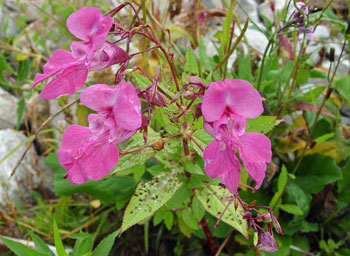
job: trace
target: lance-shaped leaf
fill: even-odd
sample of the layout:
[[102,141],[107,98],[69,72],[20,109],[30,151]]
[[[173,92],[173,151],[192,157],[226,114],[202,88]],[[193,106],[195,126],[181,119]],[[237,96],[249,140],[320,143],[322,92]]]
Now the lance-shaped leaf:
[[140,182],[126,209],[124,214],[123,221],[121,229],[121,233],[137,223],[144,220],[152,215],[170,199],[181,186],[182,184],[175,175],[174,173],[162,173],[152,178],[152,180],[146,183]]
[[[214,216],[214,217],[219,218],[222,213],[229,202],[228,199],[232,197],[232,195],[227,189],[220,186],[216,186],[210,185],[205,188],[196,190],[196,196],[207,212]],[[221,219],[222,221],[231,226],[241,233],[244,237],[249,238],[247,227],[247,221],[243,217],[244,212],[243,208],[239,205],[236,211],[235,209],[233,201],[227,208]]]

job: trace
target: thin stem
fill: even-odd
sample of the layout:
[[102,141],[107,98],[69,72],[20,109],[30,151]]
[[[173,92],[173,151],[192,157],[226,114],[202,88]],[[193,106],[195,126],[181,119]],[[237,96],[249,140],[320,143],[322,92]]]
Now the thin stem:
[[159,143],[160,142],[165,142],[165,141],[176,137],[180,137],[183,135],[181,134],[175,134],[177,135],[173,135],[165,138],[160,139],[149,144],[143,146],[139,148],[133,150],[120,153],[119,156],[122,156],[132,153],[139,151],[140,151],[146,148],[151,147],[155,144]]
[[41,125],[35,132],[26,149],[23,153],[22,155],[13,169],[10,176],[11,177],[14,175],[17,169],[23,160],[25,156],[32,146],[33,144],[32,142],[36,139],[40,131],[52,120],[58,115],[66,109],[73,105],[79,101],[79,99],[77,99],[67,104],[54,114],[45,120]]
[[[336,67],[330,81],[329,82],[327,87],[327,91],[326,95],[323,99],[322,103],[316,114],[316,116],[312,126],[311,127],[310,132],[306,141],[306,143],[300,156],[297,163],[291,173],[292,174],[294,175],[298,169],[302,161],[307,149],[311,143],[312,141],[312,132],[313,134],[315,128],[318,121],[318,119],[327,100],[329,96],[332,89],[331,87],[336,73],[339,66],[340,62],[342,56],[346,45],[347,39],[345,39],[343,45],[339,58],[338,58]],[[291,181],[292,180],[289,175],[288,178],[287,182],[282,191],[279,195],[275,203],[271,208],[274,210],[278,204],[285,192],[287,187]]]
[[220,62],[214,67],[212,71],[213,73],[223,65],[227,61],[234,51],[240,42],[244,35],[248,27],[249,21],[249,19],[247,19],[245,24],[240,34],[232,47]]
[[215,243],[209,228],[205,218],[203,218],[200,222],[200,224],[204,232],[208,243],[211,251],[212,255],[216,255],[217,250],[216,247]]

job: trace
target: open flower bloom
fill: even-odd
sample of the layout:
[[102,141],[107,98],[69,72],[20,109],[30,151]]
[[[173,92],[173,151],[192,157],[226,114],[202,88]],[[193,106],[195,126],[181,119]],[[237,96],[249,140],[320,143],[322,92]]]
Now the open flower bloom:
[[203,155],[206,173],[211,178],[219,177],[223,184],[228,188],[231,193],[237,194],[238,185],[239,185],[241,165],[236,155],[236,149],[239,154],[245,168],[251,177],[255,180],[257,190],[261,185],[265,176],[266,165],[271,159],[271,144],[269,139],[264,135],[257,133],[245,133],[246,125],[246,118],[254,118],[260,115],[263,111],[262,102],[259,94],[248,81],[233,79],[225,80],[211,83],[203,98],[202,107],[202,111],[204,118],[204,128],[209,134],[215,138],[204,150]]
[[64,95],[71,94],[83,87],[87,77],[88,72],[94,70],[99,70],[104,68],[121,62],[126,59],[126,52],[119,47],[106,41],[106,38],[113,21],[111,17],[107,16],[103,16],[99,9],[92,7],[83,7],[78,11],[70,15],[67,20],[67,26],[69,31],[78,38],[86,41],[73,41],[70,46],[72,52],[60,49],[55,51],[43,68],[44,74],[36,74],[31,89],[39,83],[51,77],[53,77],[49,83],[44,87],[40,95],[40,99],[52,99]]
[[77,125],[70,125],[64,132],[61,146],[58,151],[58,156],[60,164],[67,170],[69,180],[74,184],[80,184],[86,182],[88,179],[97,180],[108,174],[116,165],[119,158],[119,154],[116,145],[128,139],[135,134],[137,130],[141,127],[142,120],[141,113],[141,103],[137,95],[133,86],[128,83],[124,82],[116,86],[110,86],[102,84],[96,84],[85,89],[81,94],[81,102],[86,106],[96,111],[96,114],[90,114],[88,118],[89,127],[84,127]]

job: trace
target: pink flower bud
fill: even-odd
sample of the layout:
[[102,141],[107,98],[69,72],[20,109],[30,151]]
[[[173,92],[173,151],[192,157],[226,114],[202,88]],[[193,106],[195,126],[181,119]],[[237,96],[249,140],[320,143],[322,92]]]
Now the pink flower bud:
[[185,92],[184,97],[185,98],[191,100],[195,99],[197,97],[197,93],[189,90]]

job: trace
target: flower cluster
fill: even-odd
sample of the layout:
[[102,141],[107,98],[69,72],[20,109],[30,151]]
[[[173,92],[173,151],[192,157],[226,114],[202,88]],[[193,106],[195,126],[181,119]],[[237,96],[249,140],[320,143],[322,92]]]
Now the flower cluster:
[[203,158],[205,165],[205,172],[211,178],[219,177],[222,182],[229,190],[232,194],[238,194],[237,189],[239,184],[241,165],[236,155],[237,150],[246,170],[256,182],[256,188],[260,187],[264,179],[265,175],[266,164],[271,161],[271,144],[269,139],[262,134],[256,133],[245,133],[247,118],[254,118],[260,115],[263,111],[262,101],[260,95],[249,82],[243,80],[231,79],[227,79],[223,81],[211,82],[208,89],[203,98],[202,107],[202,111],[204,119],[204,127],[207,132],[216,139],[205,148],[203,154]]
[[[88,116],[89,128],[77,125],[70,125],[65,131],[62,138],[62,143],[58,151],[58,156],[60,163],[67,171],[67,177],[74,184],[85,183],[88,179],[97,180],[108,174],[117,164],[119,156],[116,144],[123,142],[133,136],[140,127],[142,122],[141,103],[135,89],[130,83],[123,82],[116,86],[110,86],[103,84],[97,84],[89,87],[82,91],[80,98],[82,104],[97,112]],[[82,41],[73,41],[70,46],[71,52],[63,50],[56,50],[45,65],[43,74],[36,74],[32,87],[45,80],[52,77],[51,81],[41,90],[40,99],[50,99],[73,93],[83,87],[89,71],[102,69],[126,60],[127,55],[124,50],[105,40],[114,22],[111,16],[103,16],[100,10],[94,7],[84,7],[67,18],[67,27],[70,32]]]
[[119,47],[105,40],[113,22],[112,18],[108,16],[103,16],[100,10],[94,7],[83,7],[78,11],[70,15],[67,20],[67,28],[72,34],[83,41],[73,41],[70,46],[71,52],[59,49],[55,51],[43,68],[44,74],[36,74],[31,89],[39,83],[51,77],[53,77],[49,83],[45,86],[40,95],[40,99],[52,99],[64,95],[72,94],[83,87],[89,71],[96,70],[100,70],[107,67],[124,61],[127,57],[126,52]]

